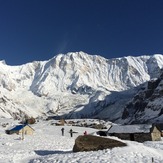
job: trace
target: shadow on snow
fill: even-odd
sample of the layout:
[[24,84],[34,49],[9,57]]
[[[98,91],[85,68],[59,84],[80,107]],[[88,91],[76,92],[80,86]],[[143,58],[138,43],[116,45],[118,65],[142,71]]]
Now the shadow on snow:
[[55,154],[65,154],[73,152],[71,151],[63,151],[55,150],[57,151],[43,150],[35,150],[35,153],[38,155],[43,156]]

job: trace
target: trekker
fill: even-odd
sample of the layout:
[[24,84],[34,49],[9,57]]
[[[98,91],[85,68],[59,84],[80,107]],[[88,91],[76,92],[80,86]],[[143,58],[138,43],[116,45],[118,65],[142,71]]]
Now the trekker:
[[64,136],[64,128],[61,129],[62,132],[62,136]]
[[85,130],[84,135],[87,135],[87,131],[86,132]]
[[74,130],[70,129],[70,134],[71,138],[73,135],[73,131]]

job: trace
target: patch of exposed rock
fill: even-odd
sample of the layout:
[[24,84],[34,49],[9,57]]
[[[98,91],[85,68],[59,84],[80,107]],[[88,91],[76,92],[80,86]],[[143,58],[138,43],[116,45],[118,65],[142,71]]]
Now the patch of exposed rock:
[[94,151],[101,150],[109,148],[120,147],[127,146],[126,144],[117,140],[112,139],[108,138],[101,137],[97,136],[89,135],[85,135],[83,136],[78,136],[75,141],[75,144],[73,148],[73,152],[91,151]]
[[[153,123],[156,121],[155,118],[157,119],[159,116],[161,117],[163,113],[162,99],[163,95],[163,70],[160,71],[162,72],[159,78],[148,81],[146,87],[136,94],[132,100],[128,102],[128,103],[124,109],[122,116],[122,119],[127,123],[135,124],[136,123]],[[149,118],[149,113],[152,114],[151,118]],[[158,120],[157,120],[158,122],[160,121]]]

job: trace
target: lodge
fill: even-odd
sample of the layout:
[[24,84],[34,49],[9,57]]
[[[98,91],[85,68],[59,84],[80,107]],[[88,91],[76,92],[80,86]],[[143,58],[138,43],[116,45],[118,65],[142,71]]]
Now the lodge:
[[128,140],[140,142],[149,141],[157,141],[161,140],[161,132],[159,128],[157,126],[148,124],[140,124],[138,125],[113,125],[107,132],[108,135],[111,136],[115,136],[119,138],[124,140]]
[[18,125],[8,130],[6,130],[6,133],[9,134],[14,134],[14,133],[18,134],[22,134],[22,133],[26,135],[32,135],[34,131],[34,129],[27,124],[23,125]]

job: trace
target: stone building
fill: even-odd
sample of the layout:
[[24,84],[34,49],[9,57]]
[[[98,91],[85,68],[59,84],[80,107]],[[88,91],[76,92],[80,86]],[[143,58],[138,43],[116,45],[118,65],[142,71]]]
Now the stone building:
[[28,125],[27,124],[25,125],[18,125],[14,127],[9,130],[6,130],[6,133],[9,134],[15,134],[13,133],[19,134],[32,135],[34,131],[34,129]]
[[140,124],[138,125],[115,125],[110,128],[107,133],[110,136],[115,136],[121,139],[126,140],[136,141],[140,142],[149,141],[157,141],[161,140],[161,131],[154,125]]

